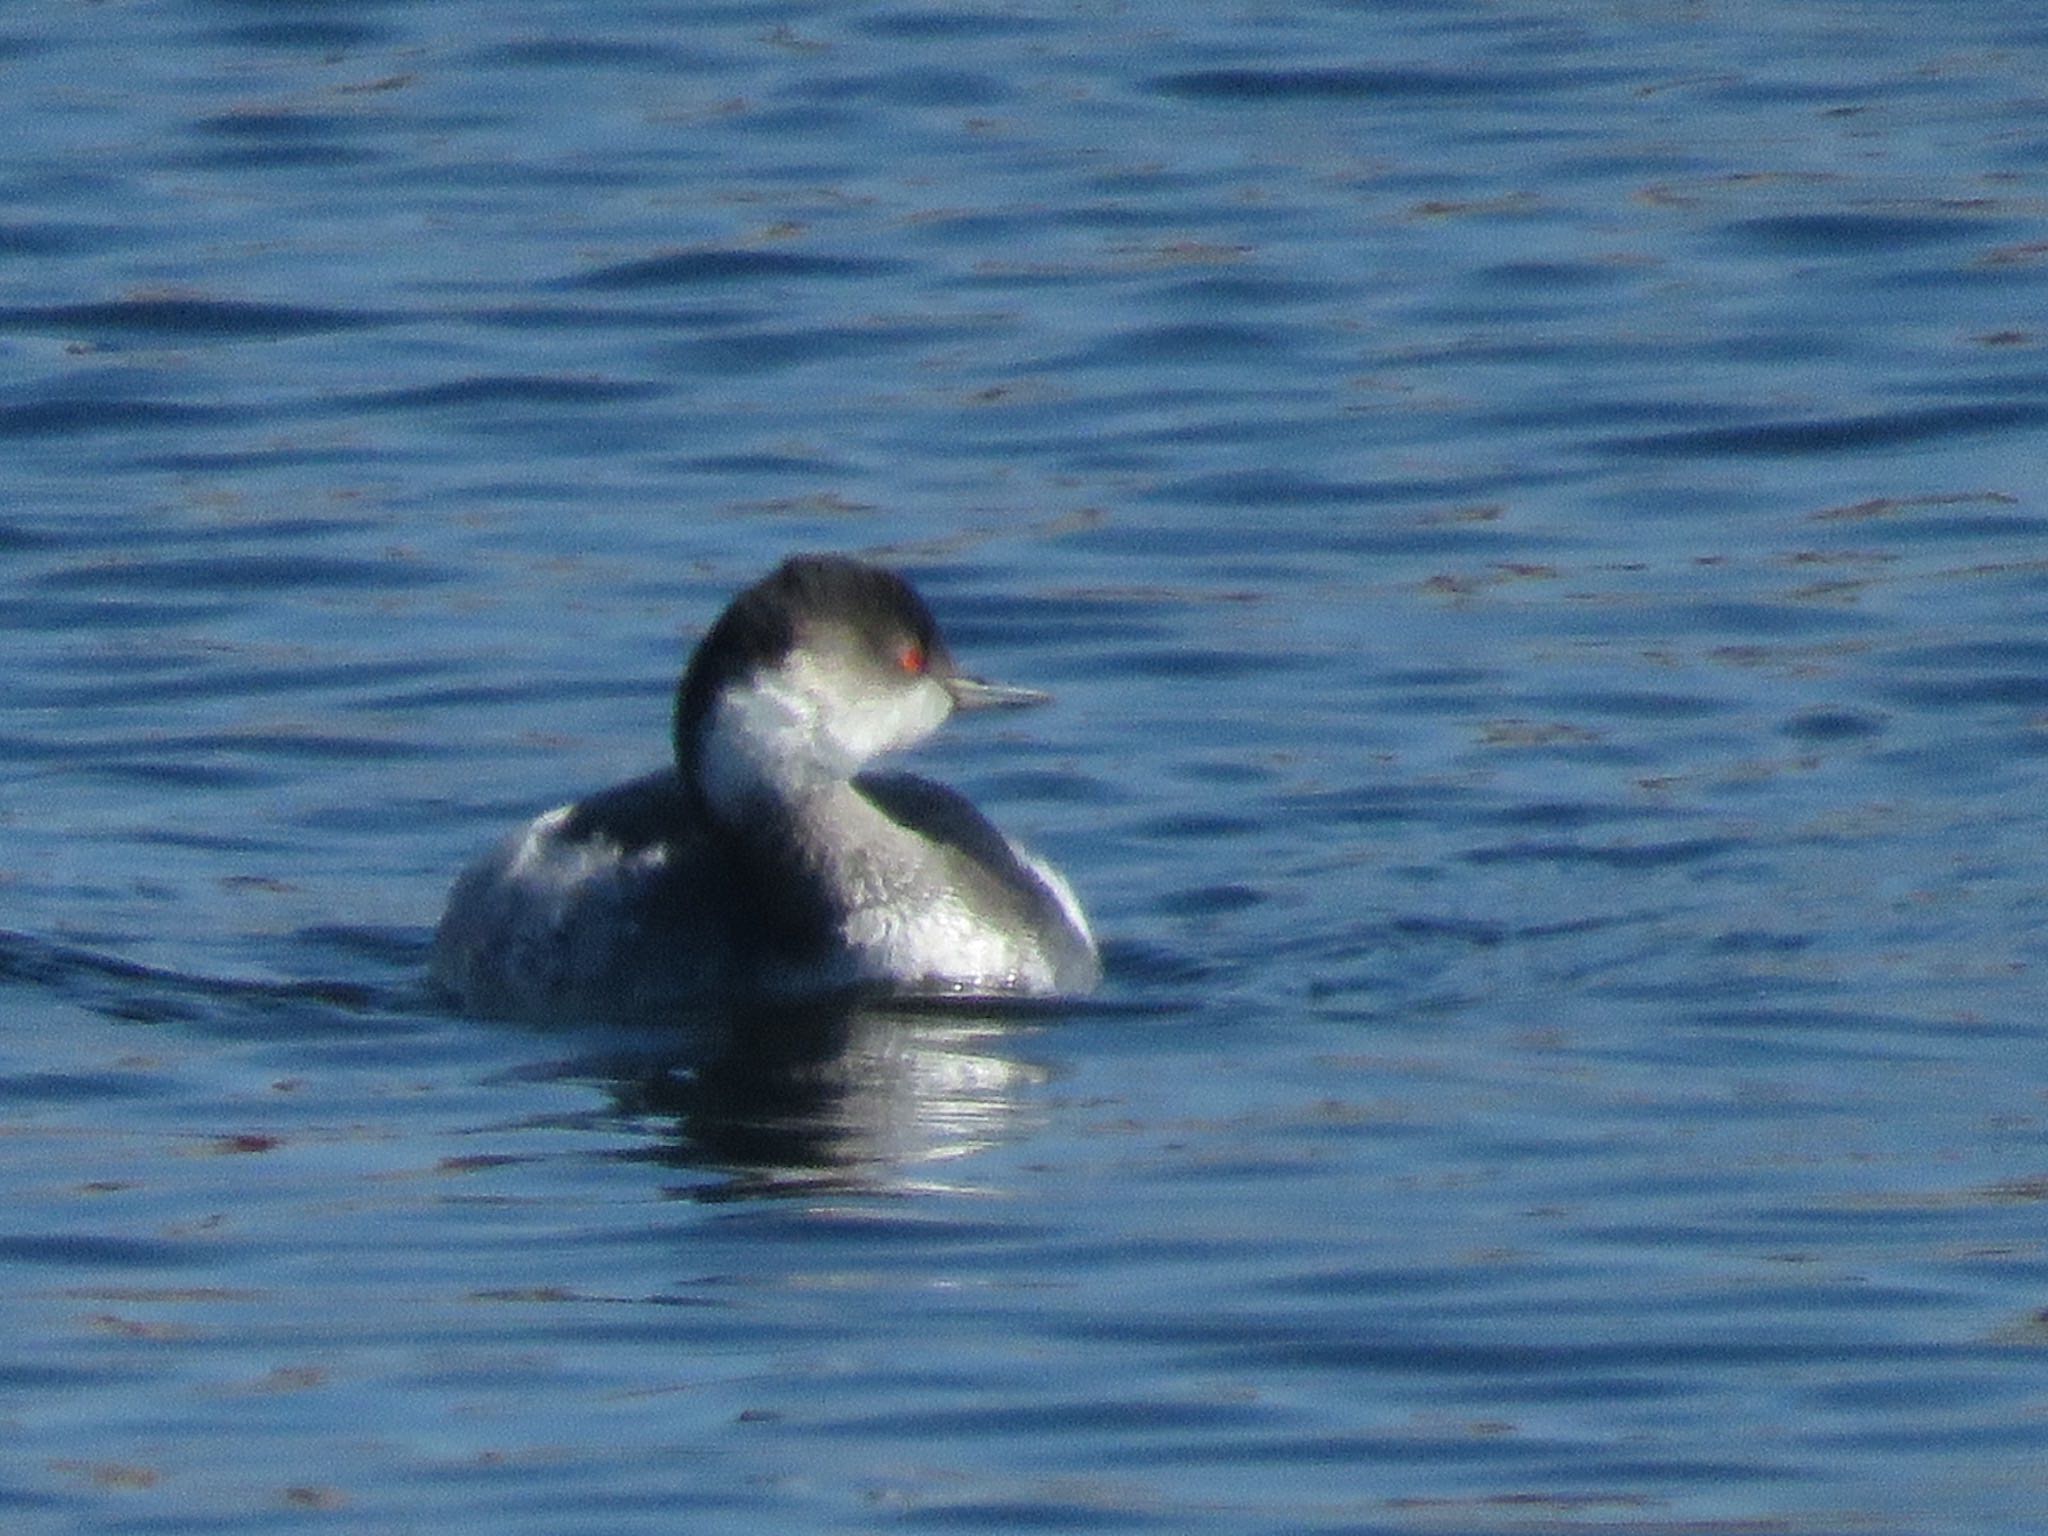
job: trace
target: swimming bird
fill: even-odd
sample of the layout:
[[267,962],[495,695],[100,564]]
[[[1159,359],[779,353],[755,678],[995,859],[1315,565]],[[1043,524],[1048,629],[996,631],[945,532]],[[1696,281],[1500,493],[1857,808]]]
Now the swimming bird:
[[957,668],[924,601],[899,574],[845,556],[795,555],[735,598],[698,644],[676,690],[672,766],[544,813],[476,862],[456,882],[434,937],[433,978],[469,1012],[535,1019],[636,1018],[710,1004],[797,1002],[869,990],[891,996],[1046,996],[1085,993],[1101,976],[1096,944],[1074,891],[1059,873],[1002,833],[959,792],[912,774],[871,769],[872,760],[926,738],[955,711],[1040,704],[1048,695],[977,680]]

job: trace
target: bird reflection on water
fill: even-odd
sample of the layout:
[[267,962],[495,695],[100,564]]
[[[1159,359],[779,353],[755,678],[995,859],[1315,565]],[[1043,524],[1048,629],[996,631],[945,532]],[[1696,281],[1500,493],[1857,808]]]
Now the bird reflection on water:
[[813,1005],[701,1020],[689,1028],[621,1037],[610,1031],[601,1049],[560,1064],[559,1077],[602,1079],[622,1116],[667,1123],[639,1156],[700,1174],[708,1168],[724,1174],[723,1182],[688,1187],[690,1197],[710,1200],[825,1191],[900,1192],[950,1186],[934,1169],[1013,1137],[1030,1126],[1029,1092],[1050,1080],[1051,1071],[1014,1053],[1033,1021],[1057,1010],[1019,1001],[965,1005],[957,1002]]

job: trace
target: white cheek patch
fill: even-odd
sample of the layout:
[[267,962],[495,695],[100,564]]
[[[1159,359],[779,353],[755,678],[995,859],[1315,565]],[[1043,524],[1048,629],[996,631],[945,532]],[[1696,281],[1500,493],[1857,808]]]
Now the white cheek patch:
[[952,707],[944,689],[935,681],[881,678],[870,669],[843,666],[810,652],[798,652],[781,668],[757,673],[747,684],[726,689],[714,704],[701,742],[697,779],[713,809],[734,816],[764,796],[779,797],[814,785],[847,780],[874,757],[922,739],[944,722]]
[[849,776],[875,757],[913,744],[935,731],[951,713],[951,702],[943,687],[928,678],[876,679],[872,673],[809,663],[801,669],[822,698],[837,702],[819,711],[820,735],[848,766],[840,776]]

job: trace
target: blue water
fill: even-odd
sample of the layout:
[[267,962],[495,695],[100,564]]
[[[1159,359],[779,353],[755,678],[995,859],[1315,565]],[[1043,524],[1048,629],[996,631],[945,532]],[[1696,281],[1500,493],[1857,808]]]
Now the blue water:
[[[0,1249],[0,1522],[9,1532],[711,1532],[903,1530],[2037,1532],[2048,1519],[2048,812],[2048,28],[2022,3],[1170,5],[189,3],[0,11]],[[855,550],[911,573],[971,668],[1057,692],[1055,708],[955,726],[918,757],[1068,871],[1107,941],[1106,987],[1072,1008],[869,1016],[790,1063],[587,1030],[529,1031],[449,1016],[423,986],[426,939],[456,869],[521,817],[659,762],[675,671],[727,595],[796,548]]]

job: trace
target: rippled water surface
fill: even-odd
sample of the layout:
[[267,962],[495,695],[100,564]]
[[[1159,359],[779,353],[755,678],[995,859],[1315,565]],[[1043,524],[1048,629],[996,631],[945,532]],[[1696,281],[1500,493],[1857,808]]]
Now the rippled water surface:
[[[2048,1517],[2048,1059],[2042,1041],[2048,884],[2048,25],[2014,3],[813,4],[109,3],[0,11],[0,1000],[0,1522],[8,1531],[725,1532],[861,1530],[2037,1532]],[[911,572],[974,669],[1057,691],[1055,709],[956,726],[918,756],[1067,869],[1107,939],[1107,985],[1076,1007],[861,1017],[797,1054],[454,1018],[423,985],[426,940],[453,872],[516,819],[661,760],[673,674],[727,594],[797,547],[861,551]]]

